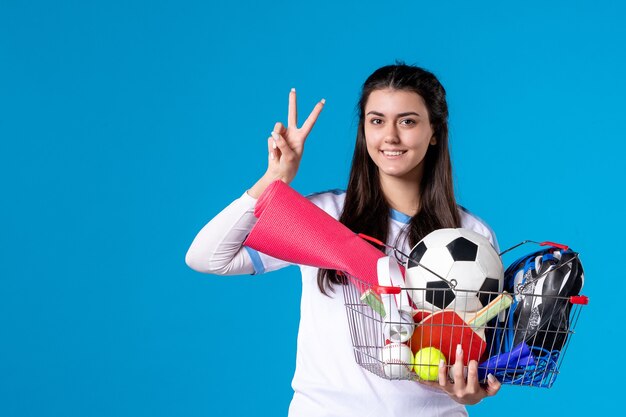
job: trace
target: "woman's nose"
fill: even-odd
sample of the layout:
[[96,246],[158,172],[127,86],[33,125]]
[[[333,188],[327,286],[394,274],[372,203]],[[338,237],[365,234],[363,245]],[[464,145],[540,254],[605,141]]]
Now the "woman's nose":
[[387,143],[398,143],[399,139],[397,129],[395,125],[394,124],[390,124],[386,126],[386,129],[384,133],[384,141]]

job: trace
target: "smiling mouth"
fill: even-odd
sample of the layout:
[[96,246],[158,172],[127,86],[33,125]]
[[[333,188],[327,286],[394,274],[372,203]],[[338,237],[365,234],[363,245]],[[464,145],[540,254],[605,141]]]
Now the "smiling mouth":
[[380,151],[386,156],[399,156],[407,152],[406,150],[402,151]]

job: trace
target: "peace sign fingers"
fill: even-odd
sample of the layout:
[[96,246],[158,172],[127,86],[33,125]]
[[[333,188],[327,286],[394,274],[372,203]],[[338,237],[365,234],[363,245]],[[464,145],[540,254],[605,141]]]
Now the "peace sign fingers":
[[298,128],[297,123],[297,97],[295,88],[292,88],[289,94],[288,119],[287,128],[292,129],[300,130],[302,135],[305,137],[309,134],[323,108],[325,103],[325,99],[320,100],[313,109],[302,127]]
[[259,187],[254,189],[254,194],[259,196],[260,186],[276,179],[280,179],[289,184],[296,175],[302,156],[306,139],[323,108],[325,100],[318,102],[300,129],[297,126],[297,111],[296,94],[295,89],[292,88],[289,95],[288,122],[286,126],[279,122],[275,124],[271,134],[271,138],[268,138],[268,169],[264,177],[268,181],[261,181]]
[[289,94],[288,120],[288,128],[297,128],[297,112],[296,93],[295,88],[292,88]]
[[319,102],[318,102],[309,115],[302,127],[298,128],[297,123],[297,97],[295,88],[292,88],[289,94],[288,120],[286,129],[283,125],[284,131],[279,133],[284,134],[285,139],[291,148],[299,155],[301,154],[306,140],[324,106],[325,100],[323,99]]
[[301,129],[306,137],[310,132],[323,108],[325,103],[325,99],[321,99],[315,106],[310,114],[302,126]]

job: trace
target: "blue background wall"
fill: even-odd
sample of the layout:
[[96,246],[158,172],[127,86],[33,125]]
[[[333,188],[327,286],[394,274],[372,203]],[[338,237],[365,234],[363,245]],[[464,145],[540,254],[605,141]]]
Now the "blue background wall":
[[[184,265],[184,255],[197,230],[264,173],[267,138],[275,121],[286,121],[288,90],[297,87],[302,116],[323,96],[328,102],[307,144],[304,161],[293,186],[302,193],[345,186],[355,128],[354,110],[361,82],[376,68],[400,59],[435,71],[448,90],[452,148],[459,201],[492,224],[503,248],[525,239],[561,241],[580,251],[588,275],[584,292],[590,296],[557,383],[549,390],[509,387],[470,410],[473,415],[584,415],[612,410],[618,405],[624,335],[616,324],[623,309],[621,255],[624,134],[622,128],[626,70],[624,8],[616,1],[509,2],[341,1],[206,2],[200,1],[1,1],[0,6],[0,176],[2,185],[0,259],[0,416],[149,416],[285,415],[291,395],[300,289],[298,270],[292,268],[260,277],[217,277],[197,274]],[[222,314],[238,310],[237,338]]]

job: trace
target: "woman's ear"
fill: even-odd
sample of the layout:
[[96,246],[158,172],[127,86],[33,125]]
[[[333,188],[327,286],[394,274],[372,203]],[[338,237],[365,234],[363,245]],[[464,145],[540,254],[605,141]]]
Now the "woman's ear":
[[435,145],[437,142],[437,140],[434,134],[431,138],[429,143],[431,144],[429,145]]

